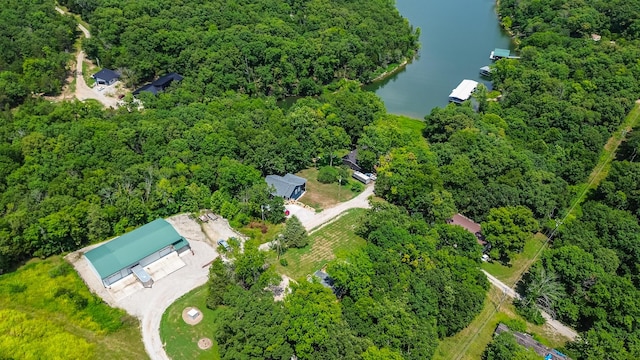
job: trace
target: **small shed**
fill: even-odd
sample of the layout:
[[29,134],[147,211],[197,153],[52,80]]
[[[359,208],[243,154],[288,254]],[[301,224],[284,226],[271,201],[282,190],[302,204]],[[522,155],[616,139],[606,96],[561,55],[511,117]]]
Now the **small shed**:
[[288,173],[283,176],[275,175],[266,175],[265,182],[276,190],[271,195],[282,197],[287,200],[290,199],[297,199],[301,197],[306,190],[306,179],[289,173]]
[[104,85],[111,85],[117,81],[119,79],[120,75],[114,71],[106,68],[101,70],[97,73],[91,76],[93,77],[97,84]]
[[334,283],[333,279],[329,276],[329,274],[322,270],[319,270],[314,273],[314,275],[319,281],[321,285],[332,290],[334,290],[333,283],[334,285]]

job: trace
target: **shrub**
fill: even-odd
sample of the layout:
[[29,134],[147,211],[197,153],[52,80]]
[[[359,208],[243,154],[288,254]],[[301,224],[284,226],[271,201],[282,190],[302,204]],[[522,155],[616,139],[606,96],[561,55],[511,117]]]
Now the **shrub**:
[[522,320],[518,319],[508,319],[502,322],[507,326],[513,331],[522,332],[526,332],[526,322]]
[[363,191],[364,190],[364,186],[362,183],[355,181],[351,181],[350,184],[350,190],[358,193]]
[[50,278],[55,278],[61,276],[63,276],[67,274],[72,270],[71,265],[65,262],[58,265],[54,267],[48,271],[48,274]]
[[281,258],[279,262],[280,262],[281,265],[285,267],[288,266],[288,262],[285,258]]
[[542,325],[546,322],[544,318],[536,306],[532,305],[526,306],[522,301],[516,300],[514,303],[517,313],[528,321],[536,325]]
[[334,167],[329,166],[325,166],[321,168],[320,169],[317,178],[318,181],[322,183],[327,184],[337,182],[339,173],[338,174],[338,170]]

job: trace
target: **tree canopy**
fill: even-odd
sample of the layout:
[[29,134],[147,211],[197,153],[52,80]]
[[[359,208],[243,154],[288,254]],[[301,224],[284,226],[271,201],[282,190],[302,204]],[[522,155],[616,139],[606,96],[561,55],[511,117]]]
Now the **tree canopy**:
[[67,75],[66,65],[70,57],[68,53],[72,48],[76,38],[76,22],[70,17],[62,16],[55,11],[52,2],[45,0],[36,0],[27,2],[16,0],[6,0],[0,10],[0,15],[3,25],[0,29],[0,93],[0,108],[19,105],[29,94],[41,94],[54,95],[60,93],[62,86]]
[[182,85],[199,98],[218,96],[229,90],[250,94],[273,95],[279,97],[290,95],[318,95],[322,86],[343,78],[368,82],[390,64],[399,63],[406,57],[413,56],[419,35],[399,13],[392,2],[384,0],[362,0],[342,1],[310,0],[192,1],[185,3],[166,0],[155,1],[141,0],[131,1],[97,0],[88,2],[81,0],[60,1],[92,24],[96,37],[84,42],[89,56],[98,57],[105,66],[126,69],[129,82],[137,84],[170,71],[177,71],[187,76]]

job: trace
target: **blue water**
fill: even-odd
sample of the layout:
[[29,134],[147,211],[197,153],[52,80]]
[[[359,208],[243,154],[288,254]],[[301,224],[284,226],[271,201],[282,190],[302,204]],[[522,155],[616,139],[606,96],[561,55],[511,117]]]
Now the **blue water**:
[[465,78],[484,82],[490,89],[490,83],[479,77],[479,68],[491,63],[488,56],[493,48],[506,48],[513,49],[509,36],[500,29],[495,7],[495,0],[396,0],[399,11],[415,27],[421,27],[421,47],[418,58],[409,64],[402,70],[390,77],[365,87],[381,97],[390,113],[401,114],[417,118],[423,118],[435,107],[446,107],[449,93]]

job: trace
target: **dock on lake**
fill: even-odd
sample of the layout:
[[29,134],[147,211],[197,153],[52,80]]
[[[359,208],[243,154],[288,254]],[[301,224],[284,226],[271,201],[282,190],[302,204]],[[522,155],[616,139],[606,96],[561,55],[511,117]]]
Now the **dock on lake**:
[[449,94],[449,101],[454,103],[459,104],[469,99],[478,86],[478,82],[469,79],[465,79]]
[[503,58],[512,59],[517,59],[521,58],[519,56],[511,55],[510,50],[506,49],[495,48],[490,54],[490,59],[495,61]]

